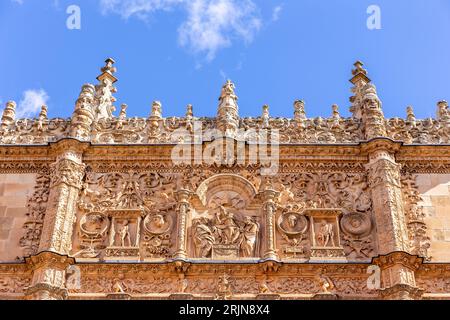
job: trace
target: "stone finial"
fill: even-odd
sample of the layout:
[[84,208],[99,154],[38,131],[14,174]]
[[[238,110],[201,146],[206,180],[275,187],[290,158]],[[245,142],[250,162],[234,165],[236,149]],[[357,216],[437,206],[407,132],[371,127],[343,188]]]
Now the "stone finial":
[[361,108],[361,117],[366,139],[369,140],[378,137],[382,137],[386,136],[386,131],[384,115],[382,109],[382,103],[378,96],[376,88],[372,83],[367,83],[362,89],[362,101],[360,106]]
[[152,103],[152,107],[151,116],[153,118],[162,118],[162,105],[160,101],[155,101]]
[[239,127],[239,123],[238,104],[237,105],[238,98],[235,92],[235,85],[231,80],[227,80],[227,82],[222,86],[221,94],[219,99],[219,103],[217,115],[217,126],[225,135],[230,136],[234,136],[236,132]]
[[94,113],[95,87],[91,84],[85,84],[82,88],[81,92],[77,100],[74,112],[72,116],[71,127],[71,136],[78,139],[83,140],[87,140],[90,138],[90,134],[91,126],[94,120]]
[[340,119],[341,117],[339,111],[339,106],[337,104],[333,104],[332,107],[332,119]]
[[186,108],[186,128],[189,132],[193,132],[193,118],[194,120],[193,106],[190,104],[188,104]]
[[48,119],[48,107],[45,105],[44,104],[41,108],[40,115],[39,113],[38,119],[42,121],[44,121]]
[[227,97],[230,97],[236,100],[237,100],[237,97],[235,93],[235,85],[232,81],[228,79],[224,85],[223,85],[220,98],[219,99],[219,100],[223,99]]
[[362,104],[364,92],[364,87],[372,81],[368,78],[367,74],[368,74],[367,70],[363,68],[363,64],[360,60],[354,63],[355,68],[351,71],[353,76],[349,81],[354,85],[351,90],[354,95],[349,98],[352,105],[350,108],[350,112],[352,112],[354,118],[361,119],[362,115]]
[[105,62],[105,66],[101,68],[101,73],[96,79],[100,82],[96,87],[96,95],[95,93],[96,101],[96,106],[94,110],[95,116],[96,121],[103,119],[110,119],[114,117],[113,113],[116,109],[114,105],[112,105],[116,102],[116,98],[112,95],[118,91],[113,84],[117,82],[117,78],[113,75],[116,73],[117,69],[113,66],[115,62],[112,58],[108,58]]
[[270,120],[269,107],[268,105],[264,105],[262,109],[262,128],[268,128],[270,127],[269,120]]
[[355,69],[352,70],[352,74],[355,76],[359,74],[362,74],[367,75],[367,70],[363,68],[364,64],[364,63],[358,60],[354,64]]
[[16,106],[17,106],[16,102],[12,101],[8,101],[2,115],[1,123],[3,128],[4,127],[8,126],[13,123],[14,123],[16,116]]
[[448,108],[448,102],[444,100],[437,102],[437,120],[441,120],[445,121],[450,120],[450,112]]
[[97,78],[100,82],[105,78],[107,78],[113,83],[117,82],[117,78],[113,75],[117,72],[117,70],[115,66],[114,68],[115,60],[111,58],[109,58],[105,60],[105,66],[101,68],[102,75],[101,73]]
[[122,104],[121,106],[121,110],[119,114],[119,119],[123,120],[126,119],[127,115],[127,111],[128,105],[126,104]]
[[194,114],[193,113],[193,106],[190,104],[188,104],[186,108],[186,118],[189,119],[193,119]]
[[307,119],[305,109],[305,104],[304,100],[296,100],[294,103],[294,120],[299,121],[297,122],[302,122],[302,121]]
[[414,115],[413,107],[411,106],[407,106],[406,113],[407,113],[407,117],[406,120],[410,122],[415,122],[416,120],[415,113]]

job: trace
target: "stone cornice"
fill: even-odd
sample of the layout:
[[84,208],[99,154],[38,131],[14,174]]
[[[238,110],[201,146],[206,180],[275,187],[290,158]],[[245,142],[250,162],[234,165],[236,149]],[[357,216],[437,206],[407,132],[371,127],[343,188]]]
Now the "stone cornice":
[[393,252],[386,255],[380,255],[372,259],[372,264],[378,265],[382,269],[386,269],[395,265],[399,264],[409,269],[413,270],[417,270],[423,263],[423,258],[418,256],[414,255],[401,251],[396,251],[398,252]]
[[45,251],[39,253],[36,255],[25,258],[25,263],[31,267],[34,270],[44,267],[52,267],[60,269],[65,269],[67,266],[75,263],[75,259],[67,256],[58,254],[53,252]]

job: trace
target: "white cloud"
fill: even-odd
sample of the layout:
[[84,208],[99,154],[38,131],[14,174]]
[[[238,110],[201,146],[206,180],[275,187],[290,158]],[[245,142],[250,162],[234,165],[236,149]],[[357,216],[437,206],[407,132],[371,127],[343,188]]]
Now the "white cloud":
[[37,115],[41,109],[42,105],[47,105],[47,101],[49,100],[49,95],[42,89],[37,90],[26,90],[23,94],[23,98],[19,103],[16,112],[16,117],[19,118],[31,117]]
[[20,5],[21,5],[23,4],[23,0],[13,0],[11,1]]
[[281,12],[283,8],[280,4],[279,6],[277,6],[273,9],[272,14],[272,21],[274,21],[274,22],[279,20]]
[[179,44],[196,54],[205,53],[208,61],[214,60],[218,50],[231,46],[234,40],[242,40],[247,43],[251,42],[256,32],[260,29],[262,24],[257,7],[252,0],[100,0],[101,10],[103,14],[107,14],[112,13],[120,15],[122,18],[127,19],[134,16],[141,19],[147,19],[151,13],[161,10],[169,10],[179,8],[185,11],[187,15],[187,19],[182,23],[178,30]]
[[171,9],[186,1],[184,0],[100,0],[100,4],[101,10],[103,14],[107,14],[112,13],[119,14],[122,18],[127,19],[133,16],[143,19],[147,19],[151,13],[160,10],[167,10]]
[[206,52],[208,61],[212,60],[220,49],[231,46],[233,39],[242,39],[247,43],[252,41],[254,34],[261,28],[261,21],[257,15],[257,9],[253,2],[249,0],[192,0],[187,4],[188,18],[179,29],[179,41],[181,45],[188,48],[195,53]]

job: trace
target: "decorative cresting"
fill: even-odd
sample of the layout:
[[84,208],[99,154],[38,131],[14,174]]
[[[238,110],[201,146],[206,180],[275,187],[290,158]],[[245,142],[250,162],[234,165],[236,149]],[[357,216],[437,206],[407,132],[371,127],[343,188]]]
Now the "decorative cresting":
[[[267,105],[263,106],[262,115],[256,118],[239,118],[235,85],[229,80],[222,89],[216,118],[194,118],[193,106],[188,104],[185,117],[163,117],[162,102],[154,101],[146,118],[127,118],[127,105],[122,103],[118,116],[114,116],[115,69],[113,60],[108,58],[96,85],[87,84],[82,87],[71,119],[48,119],[45,105],[36,119],[16,119],[15,102],[8,102],[1,118],[0,145],[0,169],[7,174],[36,173],[36,182],[28,197],[27,214],[19,244],[27,258],[23,264],[0,264],[0,296],[34,299],[92,298],[123,299],[328,299],[345,298],[418,299],[422,297],[422,285],[428,294],[449,293],[448,281],[442,277],[440,286],[434,278],[441,271],[447,276],[448,266],[422,263],[429,255],[430,242],[416,175],[420,173],[449,173],[450,148],[446,146],[405,144],[444,144],[449,142],[450,113],[446,101],[439,101],[436,119],[417,120],[411,106],[407,110],[407,119],[385,119],[381,108],[382,103],[361,62],[357,62],[353,71],[352,118],[342,118],[337,105],[333,105],[331,118],[307,118],[303,100],[294,101],[294,118],[272,118]],[[281,138],[279,172],[273,177],[261,176],[261,164],[212,164],[174,165],[170,155],[175,143],[192,141],[197,120],[202,120],[202,130],[219,129],[233,139],[241,129],[278,129]],[[369,289],[367,268],[371,260],[381,268],[381,289]],[[77,272],[67,275],[67,267]]]
[[[305,102],[301,100],[294,101],[294,118],[274,118],[269,115],[268,106],[264,106],[262,116],[255,118],[251,117],[243,118],[239,117],[235,85],[229,79],[222,88],[216,118],[193,118],[192,105],[187,106],[186,117],[163,117],[161,109],[163,105],[158,101],[152,102],[152,112],[148,118],[128,118],[126,114],[127,104],[122,104],[118,116],[113,115],[116,109],[114,94],[117,90],[114,84],[118,81],[116,77],[115,61],[109,57],[101,69],[97,85],[87,84],[82,87],[72,119],[48,119],[46,105],[37,119],[16,119],[15,114],[16,103],[12,101],[7,102],[2,118],[0,140],[0,144],[44,144],[68,137],[74,137],[80,140],[90,140],[95,144],[148,144],[175,143],[180,141],[180,135],[177,129],[185,129],[194,135],[193,120],[202,120],[202,129],[217,129],[231,137],[235,137],[239,129],[279,129],[280,142],[284,144],[306,143],[311,144],[328,144],[332,143],[353,144],[376,137],[383,136],[409,144],[450,144],[450,112],[446,100],[438,101],[436,119],[416,119],[412,107],[408,105],[406,119],[396,118],[388,119],[384,118],[379,97],[361,62],[356,62],[352,80],[354,94],[351,99],[352,118],[345,118],[340,115],[338,106],[333,104],[330,118],[308,118],[305,111]],[[190,137],[182,137],[185,141]]]

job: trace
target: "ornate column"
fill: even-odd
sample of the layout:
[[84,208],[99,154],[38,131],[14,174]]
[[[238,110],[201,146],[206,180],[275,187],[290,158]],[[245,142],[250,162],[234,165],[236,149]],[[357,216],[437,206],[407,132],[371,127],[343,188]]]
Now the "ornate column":
[[68,266],[74,263],[74,259],[49,252],[43,252],[39,254],[28,258],[26,258],[26,263],[30,266],[33,271],[33,277],[31,285],[25,292],[25,298],[29,300],[63,300],[67,298],[67,289],[65,288],[66,278],[66,270]]
[[374,216],[377,225],[378,243],[378,250],[380,254],[387,254],[396,251],[400,251],[409,252],[409,242],[406,222],[404,205],[402,195],[400,176],[400,165],[395,162],[393,150],[397,145],[386,140],[373,141],[365,146],[369,154],[369,162],[366,166],[368,173],[369,188],[372,196]]
[[82,181],[85,171],[85,166],[82,162],[82,155],[83,151],[86,147],[84,143],[74,140],[63,140],[53,146],[53,152],[56,153],[56,162],[50,165],[51,177],[49,200],[43,226],[42,235],[38,252],[49,251],[64,255],[69,254],[72,244],[72,233],[76,217],[77,203],[79,193],[82,187]]
[[193,192],[185,189],[181,189],[175,193],[176,195],[178,203],[178,212],[177,235],[177,250],[174,256],[175,259],[187,259],[187,241],[186,237],[187,231],[187,216],[190,209],[190,205],[189,200]]
[[372,263],[379,266],[381,270],[381,281],[382,289],[379,290],[379,295],[381,299],[390,300],[420,300],[425,290],[416,287],[415,276],[415,272],[423,262],[423,259],[413,255],[403,252],[395,252],[390,254],[374,258]]
[[356,94],[351,99],[353,105],[351,110],[356,118],[361,120],[363,138],[368,141],[362,148],[362,152],[368,156],[369,161],[366,167],[370,191],[372,196],[374,218],[377,227],[378,245],[378,251],[380,255],[376,261],[382,261],[382,288],[380,294],[382,298],[391,299],[412,299],[417,298],[417,289],[415,285],[414,269],[408,264],[404,263],[405,255],[409,256],[409,241],[401,186],[400,172],[401,166],[395,162],[395,152],[400,148],[400,144],[394,142],[387,138],[385,120],[382,108],[382,104],[375,87],[367,76],[367,71],[362,68],[362,62],[357,62],[353,71],[354,77],[350,80],[354,85],[352,91]]
[[263,257],[264,259],[275,260],[280,260],[276,251],[275,234],[275,223],[276,205],[275,200],[278,196],[280,192],[270,189],[264,189],[260,194],[263,201],[263,205],[265,225],[265,251]]

